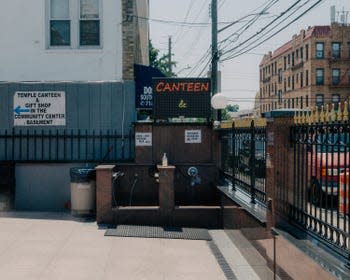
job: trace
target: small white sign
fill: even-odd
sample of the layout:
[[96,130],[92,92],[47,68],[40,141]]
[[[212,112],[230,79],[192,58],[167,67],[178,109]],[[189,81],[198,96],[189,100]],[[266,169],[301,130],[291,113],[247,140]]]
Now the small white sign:
[[14,126],[66,126],[66,115],[65,92],[57,91],[17,91],[14,95],[14,106],[13,110],[14,122]]
[[136,132],[135,135],[135,145],[138,146],[152,146],[152,133],[146,132]]
[[185,143],[201,143],[201,130],[185,130]]

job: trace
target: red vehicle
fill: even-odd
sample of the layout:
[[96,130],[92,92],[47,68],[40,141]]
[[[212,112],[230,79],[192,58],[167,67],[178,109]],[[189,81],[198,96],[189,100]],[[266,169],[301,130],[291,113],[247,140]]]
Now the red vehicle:
[[309,149],[308,160],[308,167],[310,172],[311,178],[309,196],[309,200],[315,204],[319,204],[323,202],[328,198],[336,199],[338,198],[340,183],[340,174],[349,168],[349,163],[344,160],[349,161],[349,134],[345,135],[344,133],[329,133],[327,134],[321,134],[316,136],[311,148]]

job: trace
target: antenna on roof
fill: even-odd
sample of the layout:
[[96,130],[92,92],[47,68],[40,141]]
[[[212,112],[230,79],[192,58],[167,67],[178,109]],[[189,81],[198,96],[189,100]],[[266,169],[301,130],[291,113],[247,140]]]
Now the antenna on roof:
[[335,23],[335,7],[333,4],[330,8],[330,16],[331,24],[334,23]]

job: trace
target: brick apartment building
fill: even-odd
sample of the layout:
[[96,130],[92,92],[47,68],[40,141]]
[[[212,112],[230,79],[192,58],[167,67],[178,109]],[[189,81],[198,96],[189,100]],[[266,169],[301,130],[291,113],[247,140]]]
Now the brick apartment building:
[[296,108],[303,109],[309,107],[320,106],[333,103],[337,107],[338,103],[349,99],[350,93],[350,25],[346,25],[337,23],[333,23],[329,26],[316,26],[310,27],[306,30],[302,30],[298,35],[294,35],[292,39],[276,50],[265,55],[260,64],[260,87],[259,96],[260,100],[259,104],[261,113],[282,108]]

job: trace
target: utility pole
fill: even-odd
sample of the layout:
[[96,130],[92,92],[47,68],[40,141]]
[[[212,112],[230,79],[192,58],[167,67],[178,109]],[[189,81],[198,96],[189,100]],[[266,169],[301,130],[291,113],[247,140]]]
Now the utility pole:
[[169,76],[172,75],[172,40],[171,36],[169,36],[168,41],[168,66]]
[[[218,49],[218,28],[217,7],[217,0],[212,0],[211,5],[211,9],[212,31],[212,52],[211,75],[212,91],[212,95],[215,95],[218,91],[218,79],[217,75],[218,69],[218,62],[219,58]],[[217,110],[217,120],[221,122],[221,110]]]

